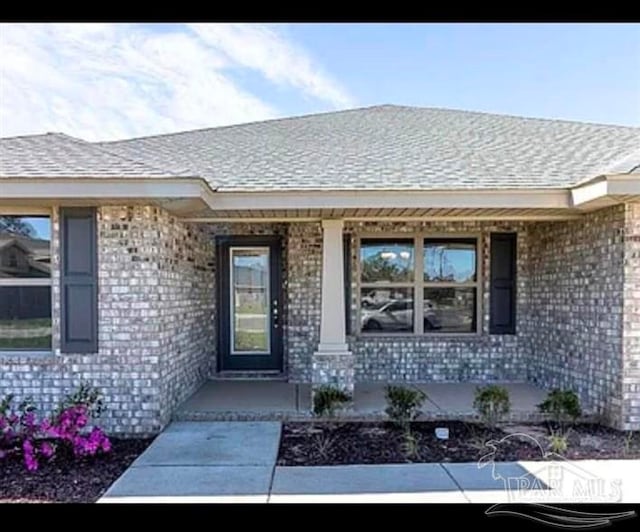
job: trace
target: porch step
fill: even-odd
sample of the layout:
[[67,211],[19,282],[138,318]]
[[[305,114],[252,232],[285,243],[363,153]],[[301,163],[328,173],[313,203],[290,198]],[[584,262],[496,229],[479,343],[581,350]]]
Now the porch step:
[[311,412],[290,410],[292,411],[212,411],[178,410],[173,415],[172,420],[177,421],[298,421],[309,420],[313,418]]
[[287,381],[287,375],[278,371],[247,371],[230,370],[226,371],[222,371],[215,374],[210,379],[216,381],[225,380],[249,380],[272,381]]

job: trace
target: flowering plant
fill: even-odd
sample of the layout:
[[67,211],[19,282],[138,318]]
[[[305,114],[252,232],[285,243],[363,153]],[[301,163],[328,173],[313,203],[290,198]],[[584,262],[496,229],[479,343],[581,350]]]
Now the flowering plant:
[[102,402],[98,391],[84,383],[77,392],[66,397],[52,416],[37,420],[35,412],[35,407],[29,398],[21,402],[16,409],[12,408],[14,396],[9,395],[0,401],[0,459],[12,454],[21,454],[28,471],[37,471],[41,459],[52,460],[58,451],[65,448],[71,451],[75,457],[92,456],[100,452],[110,452],[111,442],[101,429],[95,426],[88,429],[89,418],[99,416],[102,408]]

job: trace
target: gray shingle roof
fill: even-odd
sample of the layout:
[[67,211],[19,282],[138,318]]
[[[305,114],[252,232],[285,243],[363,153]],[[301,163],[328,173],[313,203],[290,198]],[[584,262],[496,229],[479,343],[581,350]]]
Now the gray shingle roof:
[[627,172],[640,162],[640,128],[519,117],[453,110],[384,105],[374,107],[148,137],[99,144],[115,152],[153,164],[178,169],[187,168],[221,190],[333,189],[445,189],[567,187],[615,168],[615,172]]
[[51,178],[60,177],[175,177],[174,173],[166,169],[159,169],[142,161],[128,159],[122,155],[110,153],[97,145],[59,133],[49,133],[40,135],[0,138],[0,178],[43,177]]
[[640,162],[640,128],[508,116],[455,110],[384,105],[373,107],[109,142],[90,143],[60,134],[52,134],[0,139],[0,177],[202,177],[214,188],[221,190],[401,189],[545,188],[564,188],[605,173],[626,173],[636,171]]

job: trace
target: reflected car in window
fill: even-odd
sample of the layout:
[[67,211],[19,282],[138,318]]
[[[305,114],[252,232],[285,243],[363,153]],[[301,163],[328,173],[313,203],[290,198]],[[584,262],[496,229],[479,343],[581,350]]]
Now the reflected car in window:
[[[413,332],[413,300],[403,299],[401,300],[391,300],[377,306],[369,301],[367,306],[363,305],[362,312],[362,331],[369,332]],[[439,329],[441,326],[438,319],[430,303],[425,301],[424,310],[424,326],[425,330]]]

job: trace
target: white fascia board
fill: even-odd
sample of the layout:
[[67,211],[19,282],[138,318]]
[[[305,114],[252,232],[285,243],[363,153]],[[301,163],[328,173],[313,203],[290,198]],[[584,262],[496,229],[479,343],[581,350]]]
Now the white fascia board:
[[608,195],[608,187],[609,185],[605,176],[600,178],[576,187],[571,190],[572,206],[579,207],[590,202],[602,199]]
[[270,210],[356,208],[549,208],[571,208],[571,193],[565,189],[544,189],[532,190],[512,189],[486,190],[415,190],[405,191],[383,190],[349,190],[339,191],[327,190],[271,192],[266,191],[238,192],[213,191],[204,180],[196,178],[93,178],[30,178],[26,179],[0,179],[0,200],[45,200],[49,202],[57,200],[118,200],[135,199],[164,200],[174,198],[188,198],[201,199],[211,210]]
[[0,183],[0,199],[84,199],[155,199],[176,197],[181,198],[200,198],[207,192],[212,192],[201,179],[137,178],[96,178],[92,179],[78,178],[43,178],[9,179],[1,178]]
[[609,194],[616,195],[640,195],[640,174],[625,174],[621,175],[616,175],[608,176],[609,190]]
[[504,190],[402,191],[380,190],[321,191],[263,192],[230,192],[218,191],[213,194],[211,208],[219,211],[230,210],[250,210],[261,209],[266,210],[309,209],[358,208],[570,208],[570,196],[568,191],[564,189],[520,190]]
[[603,206],[616,203],[614,196],[625,196],[640,195],[640,175],[636,174],[619,174],[615,175],[604,175],[571,189],[572,206],[580,208],[584,208],[596,206]]

